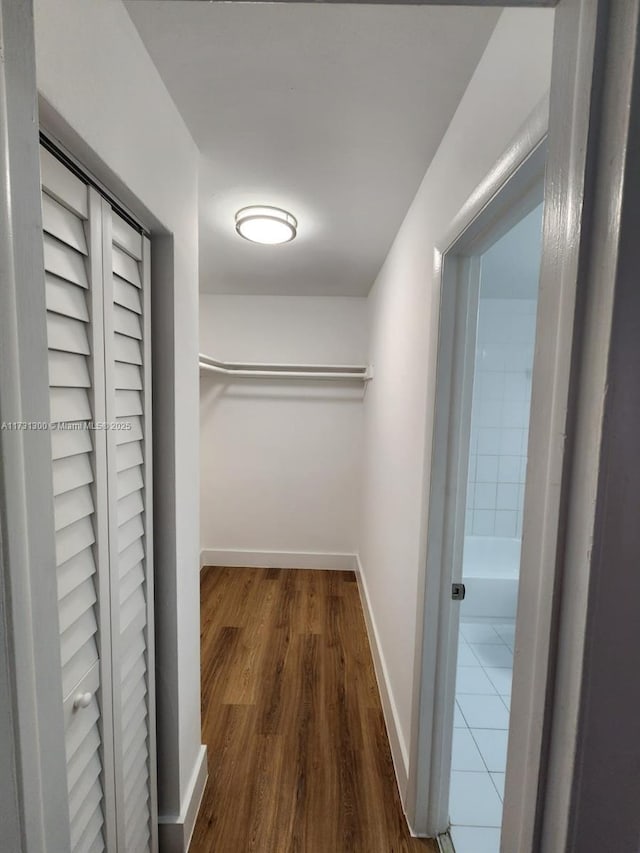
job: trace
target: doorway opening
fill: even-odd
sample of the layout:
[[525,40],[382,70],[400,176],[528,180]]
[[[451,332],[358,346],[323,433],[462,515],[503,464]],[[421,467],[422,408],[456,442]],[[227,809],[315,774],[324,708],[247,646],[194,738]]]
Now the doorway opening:
[[520,218],[477,258],[469,287],[478,294],[473,300],[475,318],[466,326],[469,339],[463,345],[472,358],[471,405],[467,473],[461,565],[454,567],[455,583],[463,584],[464,598],[460,602],[449,802],[451,836],[457,853],[499,853],[505,778],[525,485],[538,286],[541,256],[542,202]]
[[536,384],[534,372],[538,287],[542,250],[542,215],[547,148],[544,121],[535,113],[510,151],[454,218],[435,258],[440,287],[434,415],[426,537],[425,599],[421,695],[417,715],[416,823],[426,835],[439,838],[442,849],[459,853],[498,853],[502,820],[517,601],[532,385]]

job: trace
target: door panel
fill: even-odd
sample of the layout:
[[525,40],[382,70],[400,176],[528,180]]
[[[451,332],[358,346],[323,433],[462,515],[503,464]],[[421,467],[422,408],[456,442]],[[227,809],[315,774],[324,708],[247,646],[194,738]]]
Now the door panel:
[[150,353],[148,302],[142,289],[146,278],[148,288],[148,241],[136,232],[104,201],[103,216],[108,225],[103,233],[104,299],[107,400],[107,420],[118,424],[119,429],[107,434],[108,462],[113,655],[114,665],[114,706],[117,816],[119,847],[127,851],[150,851],[155,849],[155,815],[154,714],[151,702],[151,633],[149,627],[152,565],[150,547],[148,502],[149,498],[150,444],[148,433],[150,414],[150,394],[148,364]]
[[74,853],[156,853],[157,823],[153,666],[150,418],[151,414],[149,241],[114,211],[107,201],[45,148],[41,148],[43,225],[50,385],[51,439],[61,665],[61,694],[64,710],[71,849]]
[[106,530],[98,515],[105,511],[104,482],[99,483],[99,456],[104,453],[104,443],[91,425],[104,417],[102,310],[96,313],[97,295],[101,292],[99,224],[100,210],[91,199],[91,189],[47,151],[41,148],[42,195],[50,385],[50,398],[58,601],[61,659],[61,691],[64,708],[71,851],[106,850],[113,835],[109,806],[112,755],[110,702],[104,692],[102,673],[110,664],[110,638],[105,580],[109,570],[106,554]]

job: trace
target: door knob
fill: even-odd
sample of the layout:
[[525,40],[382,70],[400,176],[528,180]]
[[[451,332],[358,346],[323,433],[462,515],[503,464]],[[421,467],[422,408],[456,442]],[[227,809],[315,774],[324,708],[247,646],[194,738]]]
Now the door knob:
[[77,709],[84,708],[88,707],[91,702],[92,698],[92,693],[87,692],[85,693],[79,693],[74,697],[73,708],[77,710]]

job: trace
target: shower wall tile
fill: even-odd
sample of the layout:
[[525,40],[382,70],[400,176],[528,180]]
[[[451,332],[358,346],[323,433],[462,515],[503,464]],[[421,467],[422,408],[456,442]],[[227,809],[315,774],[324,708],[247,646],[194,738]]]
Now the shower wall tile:
[[497,487],[495,482],[493,483],[477,483],[475,486],[475,498],[474,509],[496,509],[497,503]]
[[491,536],[522,536],[523,484],[525,480],[532,369],[535,335],[536,301],[513,299],[481,299],[477,329],[476,368],[474,379],[470,459],[467,497],[468,517],[464,527],[468,535]]
[[[477,450],[478,454],[498,454],[502,451],[501,442],[501,430],[497,427],[488,428],[482,427],[478,431],[478,439]],[[521,435],[519,440],[518,449],[521,445]]]
[[[475,481],[478,483],[498,483],[498,471],[499,455],[478,455],[475,470]],[[470,477],[474,475],[470,469],[470,471]]]
[[521,478],[522,470],[522,459],[519,454],[516,456],[500,455],[498,463],[498,477],[497,482],[506,483],[519,483],[525,481]]
[[475,509],[473,512],[473,535],[478,536],[491,536],[495,535],[495,511],[489,510],[481,510]]
[[497,510],[495,516],[494,531],[494,535],[498,537],[515,537],[517,532],[517,521],[518,515],[517,511],[509,511]]
[[520,488],[518,484],[497,483],[496,506],[497,510],[509,510],[518,511],[519,499]]
[[497,449],[497,453],[508,455],[520,455],[523,441],[523,429],[502,429],[499,435]]

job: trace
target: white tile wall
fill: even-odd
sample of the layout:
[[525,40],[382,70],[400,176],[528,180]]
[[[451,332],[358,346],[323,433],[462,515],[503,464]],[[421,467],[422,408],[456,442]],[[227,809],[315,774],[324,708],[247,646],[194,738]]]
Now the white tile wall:
[[536,301],[521,299],[481,299],[479,308],[472,416],[470,458],[465,531],[467,535],[521,537],[533,356],[535,336]]

